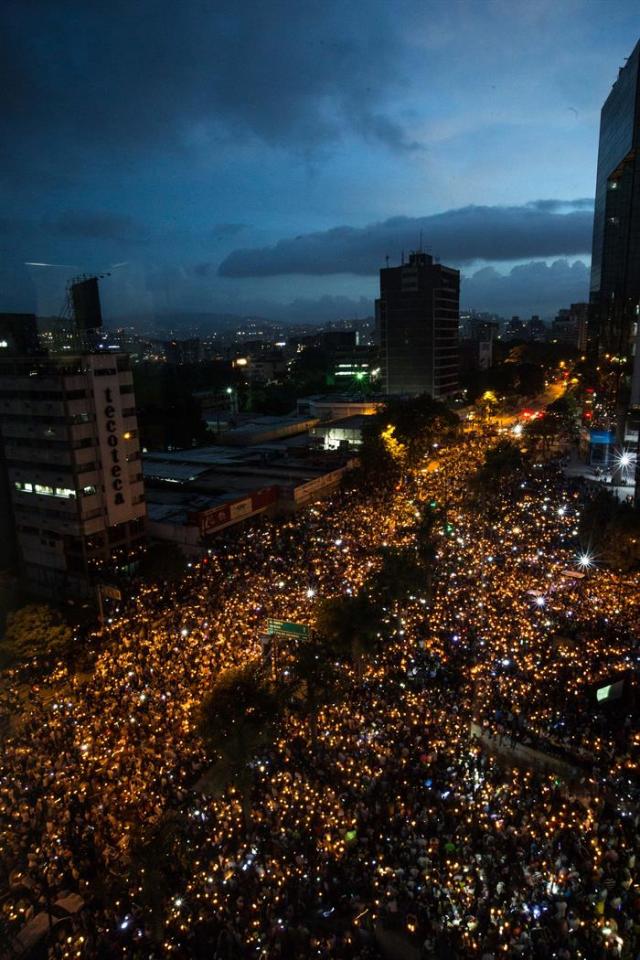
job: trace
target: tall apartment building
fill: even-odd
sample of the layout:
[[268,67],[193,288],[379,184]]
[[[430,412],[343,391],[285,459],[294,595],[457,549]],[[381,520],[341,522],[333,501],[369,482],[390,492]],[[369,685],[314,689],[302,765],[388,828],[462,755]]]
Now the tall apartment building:
[[590,299],[589,339],[593,352],[601,356],[608,353],[626,362],[625,375],[630,376],[640,313],[640,42],[638,42],[614,84],[601,112],[593,236]]
[[127,354],[86,354],[77,355],[0,357],[0,429],[6,478],[10,492],[20,565],[25,585],[38,594],[55,598],[88,595],[98,578],[127,568],[142,547],[146,514],[132,375]]
[[422,252],[410,254],[409,262],[398,267],[388,267],[380,270],[380,297],[376,302],[376,320],[383,386],[388,394],[418,395],[426,392],[438,400],[459,390],[459,272],[434,262],[431,256]]
[[579,351],[584,352],[587,348],[587,326],[589,303],[574,303],[568,308],[563,308],[559,310],[552,324],[551,334],[553,339],[575,346]]

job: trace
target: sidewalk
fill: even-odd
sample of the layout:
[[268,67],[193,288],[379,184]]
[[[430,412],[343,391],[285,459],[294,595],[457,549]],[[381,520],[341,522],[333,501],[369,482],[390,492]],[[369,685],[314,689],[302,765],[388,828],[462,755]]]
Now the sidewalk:
[[583,478],[593,485],[602,488],[616,497],[622,503],[629,497],[633,498],[634,492],[634,484],[614,486],[609,481],[612,472],[601,469],[600,475],[596,475],[596,468],[580,459],[575,451],[572,451],[568,464],[562,468],[565,476],[572,478]]

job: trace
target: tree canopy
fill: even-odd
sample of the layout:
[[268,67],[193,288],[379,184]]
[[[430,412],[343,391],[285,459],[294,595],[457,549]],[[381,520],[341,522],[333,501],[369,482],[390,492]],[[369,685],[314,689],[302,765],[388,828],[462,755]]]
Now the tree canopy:
[[424,394],[415,398],[403,399],[392,399],[381,412],[368,418],[363,431],[363,441],[360,451],[361,470],[358,479],[365,484],[370,482],[376,485],[392,486],[398,481],[406,464],[416,463],[417,459],[431,449],[432,443],[445,441],[453,435],[459,426],[459,417],[443,403]]
[[484,462],[478,471],[475,478],[475,484],[477,488],[486,493],[495,487],[519,475],[523,466],[523,456],[518,446],[510,441],[506,440],[501,440],[486,452]]
[[378,636],[380,620],[378,609],[367,593],[362,590],[356,594],[345,594],[324,600],[318,605],[316,617],[316,630],[320,636],[338,656],[351,658],[358,677],[362,675],[365,658],[373,651]]
[[44,604],[31,604],[9,614],[7,618],[5,636],[1,646],[6,659],[20,661],[30,659],[54,659],[68,655],[73,639],[73,631],[56,610]]
[[417,551],[412,549],[383,548],[381,552],[382,558],[382,565],[377,573],[371,579],[367,585],[367,591],[375,601],[379,601],[388,606],[395,601],[426,592],[426,571],[420,562]]
[[166,542],[152,544],[148,547],[141,560],[138,569],[138,574],[148,580],[165,580],[170,581],[179,580],[186,571],[187,563],[185,556],[177,543]]
[[625,573],[640,567],[640,512],[629,504],[621,503],[609,491],[601,490],[586,506],[581,515],[579,526],[579,537],[582,548],[588,553],[620,573]]
[[246,747],[272,723],[275,715],[275,697],[261,671],[261,665],[257,660],[239,666],[230,668],[219,674],[212,688],[204,698],[200,707],[199,728],[204,741],[233,762],[238,758],[241,763],[245,762]]

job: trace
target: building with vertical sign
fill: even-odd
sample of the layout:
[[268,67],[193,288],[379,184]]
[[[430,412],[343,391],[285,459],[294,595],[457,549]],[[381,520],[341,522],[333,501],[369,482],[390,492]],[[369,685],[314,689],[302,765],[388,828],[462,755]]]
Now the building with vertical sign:
[[0,360],[0,429],[4,451],[4,466],[10,494],[22,577],[28,589],[37,594],[54,598],[89,595],[98,579],[126,571],[138,555],[144,543],[146,510],[132,375],[127,354],[85,354],[80,355],[9,357]]

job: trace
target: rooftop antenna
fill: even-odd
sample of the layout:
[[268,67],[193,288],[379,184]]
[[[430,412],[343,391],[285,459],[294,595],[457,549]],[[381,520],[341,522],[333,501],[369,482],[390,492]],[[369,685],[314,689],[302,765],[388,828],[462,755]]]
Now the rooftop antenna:
[[388,269],[389,265],[389,255],[385,255],[386,266]]
[[405,261],[405,255],[404,248],[401,252],[401,265],[404,265]]
[[421,228],[419,236],[419,252],[422,253],[423,251],[423,231]]

